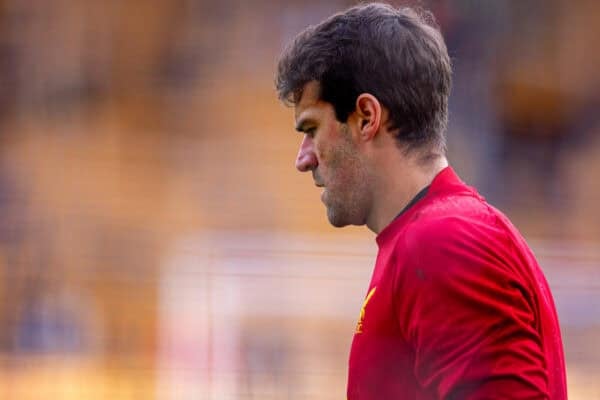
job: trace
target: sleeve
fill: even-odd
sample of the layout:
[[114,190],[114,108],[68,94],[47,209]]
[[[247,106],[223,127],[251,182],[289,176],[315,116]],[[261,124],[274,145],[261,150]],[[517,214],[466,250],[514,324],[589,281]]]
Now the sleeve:
[[404,265],[398,268],[396,310],[401,331],[414,351],[414,373],[420,385],[440,399],[548,399],[548,381],[542,342],[536,324],[536,305],[525,282],[519,279],[511,266],[517,259],[505,236],[492,231],[479,230],[459,220],[444,220],[422,225],[404,239]]

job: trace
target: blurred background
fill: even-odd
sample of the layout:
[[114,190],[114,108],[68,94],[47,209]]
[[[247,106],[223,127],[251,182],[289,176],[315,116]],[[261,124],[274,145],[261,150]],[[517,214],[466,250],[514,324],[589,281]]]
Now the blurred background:
[[[278,103],[273,84],[276,59],[284,44],[303,28],[355,3],[351,1],[185,0],[108,1],[75,0],[32,1],[0,0],[0,399],[345,399],[346,365],[351,338],[377,253],[373,235],[365,228],[331,229],[310,177],[295,172],[293,165],[300,138],[293,130],[293,111]],[[417,2],[434,13],[447,40],[455,71],[448,134],[450,162],[463,178],[509,215],[531,244],[552,286],[562,326],[571,400],[600,398],[600,113],[600,51],[600,3],[594,0],[432,1]]]

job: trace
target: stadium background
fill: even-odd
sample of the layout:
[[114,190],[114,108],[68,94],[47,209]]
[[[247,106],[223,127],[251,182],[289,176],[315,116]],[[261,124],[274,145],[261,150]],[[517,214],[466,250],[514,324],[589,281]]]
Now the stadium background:
[[[372,234],[362,227],[336,230],[328,226],[321,202],[309,176],[298,175],[292,166],[300,137],[293,132],[292,112],[277,101],[272,82],[276,56],[293,34],[354,2],[305,0],[301,1],[71,0],[36,1],[0,0],[0,399],[344,399],[347,350],[370,275],[376,249]],[[418,1],[434,12],[447,40],[455,71],[448,136],[450,161],[461,176],[511,217],[532,245],[554,290],[566,349],[570,396],[573,400],[600,398],[600,116],[600,52],[595,50],[600,34],[600,3],[592,0],[485,1]]]

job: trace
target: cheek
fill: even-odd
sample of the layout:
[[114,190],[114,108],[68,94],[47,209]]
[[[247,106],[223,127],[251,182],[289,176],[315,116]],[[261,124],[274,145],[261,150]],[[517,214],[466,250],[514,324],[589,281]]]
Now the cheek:
[[327,153],[324,149],[317,145],[316,147],[315,145],[315,152],[320,165],[326,163]]
[[329,180],[328,184],[332,184],[338,182],[344,178],[343,176],[344,174],[343,161],[341,155],[334,149],[331,148],[323,150],[317,152],[317,156],[319,160],[319,172],[325,177]]
[[353,192],[361,184],[360,167],[356,158],[350,156],[345,151],[337,151],[329,154],[329,162],[327,165],[327,175],[330,179],[330,185],[334,187],[339,191],[344,192],[350,191]]
[[318,160],[319,170],[320,173],[331,178],[335,178],[337,176],[339,167],[340,167],[342,162],[339,154],[334,147],[328,146],[323,147],[317,147],[315,152]]

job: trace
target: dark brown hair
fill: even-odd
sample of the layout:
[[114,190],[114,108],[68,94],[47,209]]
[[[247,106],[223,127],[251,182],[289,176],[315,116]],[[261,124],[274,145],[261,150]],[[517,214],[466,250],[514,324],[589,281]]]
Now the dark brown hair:
[[357,97],[362,93],[369,93],[375,96],[390,113],[390,129],[394,130],[400,143],[407,144],[410,148],[419,147],[424,144],[432,144],[443,151],[445,147],[445,131],[447,120],[448,97],[451,85],[451,67],[445,43],[430,14],[408,8],[397,9],[385,4],[373,3],[353,7],[301,32],[284,50],[279,60],[276,79],[276,86],[280,99],[289,104],[296,104],[301,98],[304,85],[313,80],[320,83],[320,98],[332,104],[338,120],[343,123],[354,110]]

